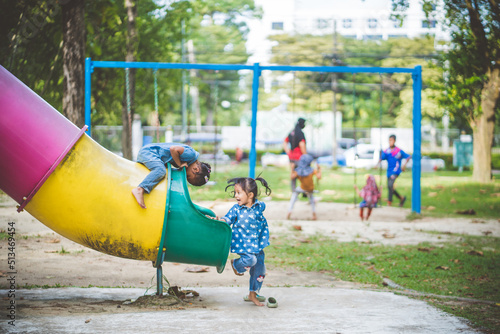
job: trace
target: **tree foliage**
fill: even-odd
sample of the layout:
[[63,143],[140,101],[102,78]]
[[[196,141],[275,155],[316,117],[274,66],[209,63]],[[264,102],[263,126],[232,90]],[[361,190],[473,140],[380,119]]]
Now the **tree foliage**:
[[[320,66],[334,65],[357,66],[409,67],[423,65],[424,90],[422,99],[424,123],[438,120],[442,115],[442,110],[436,106],[435,97],[440,94],[430,85],[441,76],[440,70],[431,64],[437,57],[434,47],[434,39],[430,36],[412,39],[403,38],[384,40],[359,40],[337,36],[337,44],[334,48],[332,35],[321,36],[281,34],[270,37],[274,42],[272,62],[280,64],[291,65]],[[338,82],[337,93],[337,110],[342,112],[345,125],[352,126],[355,120],[357,126],[366,127],[379,126],[380,111],[382,108],[382,126],[412,127],[412,81],[411,76],[404,74],[383,75],[358,73],[354,75],[338,73],[337,78]],[[297,72],[291,80],[281,80],[282,85],[276,85],[267,102],[262,102],[262,109],[270,109],[281,104],[279,96],[286,93],[292,100],[287,109],[314,111],[332,110],[332,74]],[[382,106],[380,102],[380,88],[382,88]],[[273,100],[272,96],[275,91],[279,95]],[[279,80],[279,74],[276,78],[276,84]]]
[[[422,4],[424,10],[430,19],[439,19],[449,32],[451,36],[451,44],[448,50],[444,52],[439,64],[446,72],[440,86],[443,92],[439,101],[456,119],[465,119],[473,132],[474,158],[474,170],[473,177],[476,181],[487,182],[491,179],[491,151],[496,120],[500,112],[500,6],[496,0],[450,0],[446,1],[424,0]],[[402,15],[409,6],[409,0],[393,0],[393,9]]]
[[[248,57],[244,44],[248,30],[245,19],[262,15],[252,0],[223,1],[207,0],[185,1],[171,1],[162,6],[153,0],[140,0],[137,7],[138,50],[136,57],[137,61],[168,62],[181,62],[181,40],[193,40],[197,62],[226,63],[245,63]],[[62,111],[62,54],[61,3],[68,0],[24,0],[16,1],[0,0],[0,63],[57,109]],[[127,13],[123,1],[111,0],[85,0],[86,56],[96,60],[124,60],[126,52]],[[121,106],[125,81],[124,69],[113,69],[97,68],[92,75],[92,124],[121,125]],[[220,124],[237,123],[236,114],[243,108],[237,102],[241,91],[238,74],[229,72],[219,73],[198,72],[198,76],[189,83],[199,85],[201,98],[201,109],[203,120],[214,108],[213,82],[217,78],[220,86],[218,100],[236,101],[229,110],[221,110],[219,117]],[[158,75],[158,93],[160,117],[163,124],[179,124],[181,105],[181,70],[159,70]],[[147,124],[154,109],[154,75],[152,70],[138,69],[136,73],[136,88],[135,111]],[[186,28],[182,35],[182,21]]]

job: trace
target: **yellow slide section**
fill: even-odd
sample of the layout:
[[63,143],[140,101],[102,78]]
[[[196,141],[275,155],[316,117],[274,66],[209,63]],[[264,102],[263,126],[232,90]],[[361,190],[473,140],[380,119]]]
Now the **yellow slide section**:
[[106,150],[85,134],[78,141],[24,209],[37,219],[56,232],[73,241],[104,253],[125,258],[155,261],[161,237],[166,199],[166,178],[145,198],[147,209],[141,209],[130,191],[139,184],[150,171],[142,165],[122,158]]

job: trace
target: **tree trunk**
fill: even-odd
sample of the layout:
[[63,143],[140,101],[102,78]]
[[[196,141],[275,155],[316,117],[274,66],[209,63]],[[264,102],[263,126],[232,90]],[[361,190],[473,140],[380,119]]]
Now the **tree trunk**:
[[[135,101],[135,69],[129,69],[129,76],[128,80],[129,94],[130,101],[127,101],[127,82],[125,85],[122,106],[122,123],[123,127],[122,134],[122,148],[123,158],[132,159],[132,123],[135,106],[134,99]],[[136,60],[137,44],[137,33],[135,23],[137,15],[136,0],[125,0],[125,6],[127,10],[127,27],[126,50],[126,55],[125,60],[128,62],[132,62]]]
[[66,117],[80,128],[85,125],[84,92],[84,69],[85,45],[84,0],[62,1],[63,44],[63,112]]
[[473,158],[474,162],[473,173],[473,181],[484,183],[491,182],[491,150],[493,143],[495,120],[495,106],[500,96],[500,69],[494,69],[493,71],[489,70],[487,74],[488,80],[484,86],[481,93],[481,114],[474,118],[471,124],[473,131]]

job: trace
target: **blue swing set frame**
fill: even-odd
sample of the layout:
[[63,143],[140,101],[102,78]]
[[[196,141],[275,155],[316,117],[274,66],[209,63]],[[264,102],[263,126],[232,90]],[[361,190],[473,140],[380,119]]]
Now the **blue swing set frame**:
[[421,209],[421,101],[422,79],[422,69],[419,64],[413,68],[343,66],[282,66],[278,65],[262,66],[258,63],[251,65],[225,64],[201,64],[179,63],[144,62],[104,61],[94,61],[90,58],[86,58],[85,67],[85,123],[88,127],[87,134],[91,136],[91,77],[95,68],[135,68],[166,69],[187,69],[210,70],[229,70],[233,71],[244,70],[253,71],[252,94],[251,147],[249,158],[249,177],[255,177],[256,162],[257,158],[256,146],[257,112],[259,84],[259,79],[262,71],[266,70],[273,71],[294,71],[336,73],[406,73],[412,75],[413,83],[413,144],[412,191],[412,211],[420,215]]

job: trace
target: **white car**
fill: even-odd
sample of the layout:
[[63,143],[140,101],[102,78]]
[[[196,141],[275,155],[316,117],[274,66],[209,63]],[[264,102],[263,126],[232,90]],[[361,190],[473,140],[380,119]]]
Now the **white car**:
[[359,144],[346,150],[344,153],[346,165],[347,167],[362,168],[370,169],[376,166],[379,160],[380,154],[380,149],[374,145],[368,144]]
[[[379,161],[380,153],[380,148],[370,144],[359,144],[349,149],[344,152],[347,167],[363,168],[368,169],[375,167]],[[445,161],[442,159],[433,159],[427,156],[422,156],[421,163],[421,172],[431,172],[445,168]],[[413,159],[411,159],[406,167],[411,170],[413,164]],[[383,160],[381,165],[383,169],[387,169],[387,161]]]
[[288,166],[291,164],[290,163],[288,155],[284,154],[279,154],[265,153],[261,158],[261,163],[263,167],[270,166],[282,166],[280,167]]

